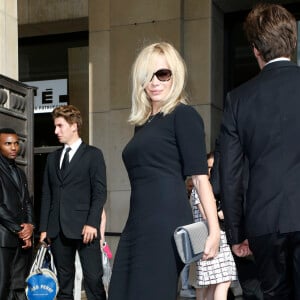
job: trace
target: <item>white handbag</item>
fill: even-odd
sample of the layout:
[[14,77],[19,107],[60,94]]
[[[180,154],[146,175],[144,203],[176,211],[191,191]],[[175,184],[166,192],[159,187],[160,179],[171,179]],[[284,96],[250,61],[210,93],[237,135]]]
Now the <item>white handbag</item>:
[[200,260],[203,254],[204,249],[206,240],[208,236],[208,230],[206,222],[201,221],[176,228],[174,234],[174,238],[177,249],[180,257],[184,264],[188,264],[192,262]]

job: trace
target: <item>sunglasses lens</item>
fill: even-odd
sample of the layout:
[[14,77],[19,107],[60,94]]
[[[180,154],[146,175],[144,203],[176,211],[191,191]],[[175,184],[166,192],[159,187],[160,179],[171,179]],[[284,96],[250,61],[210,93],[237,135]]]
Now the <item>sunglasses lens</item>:
[[166,81],[170,80],[172,74],[171,70],[167,69],[163,69],[159,70],[155,73],[153,74],[161,81]]

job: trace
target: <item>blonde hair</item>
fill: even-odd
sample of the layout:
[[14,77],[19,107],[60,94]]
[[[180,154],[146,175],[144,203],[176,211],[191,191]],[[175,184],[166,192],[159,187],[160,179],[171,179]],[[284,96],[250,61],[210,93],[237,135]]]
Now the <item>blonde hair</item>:
[[145,123],[152,111],[151,101],[145,91],[146,86],[149,84],[155,71],[155,61],[159,55],[163,55],[172,73],[172,85],[169,93],[163,101],[160,112],[161,112],[165,115],[173,111],[178,103],[182,103],[186,104],[186,98],[185,89],[187,72],[185,63],[178,51],[170,44],[165,42],[150,44],[142,50],[137,57],[132,67],[132,104],[131,113],[128,120],[131,125],[141,125]]

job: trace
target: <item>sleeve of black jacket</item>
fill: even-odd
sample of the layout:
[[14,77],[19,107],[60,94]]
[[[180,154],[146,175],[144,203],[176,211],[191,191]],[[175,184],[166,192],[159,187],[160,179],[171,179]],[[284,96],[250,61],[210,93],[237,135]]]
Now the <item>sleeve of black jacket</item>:
[[210,178],[210,182],[212,186],[213,192],[215,196],[216,199],[219,199],[220,195],[220,174],[219,170],[220,162],[220,148],[219,139],[216,139],[215,145],[214,156],[214,161],[213,166],[211,170]]

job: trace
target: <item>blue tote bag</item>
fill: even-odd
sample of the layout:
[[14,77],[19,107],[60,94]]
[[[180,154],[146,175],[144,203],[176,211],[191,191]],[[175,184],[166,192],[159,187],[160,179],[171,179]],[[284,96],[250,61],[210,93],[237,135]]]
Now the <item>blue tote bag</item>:
[[54,300],[58,292],[59,288],[57,279],[56,274],[56,269],[54,263],[52,254],[50,248],[45,244],[41,244],[38,250],[34,261],[30,271],[29,275],[26,280],[27,285],[26,290],[26,295],[29,300]]

